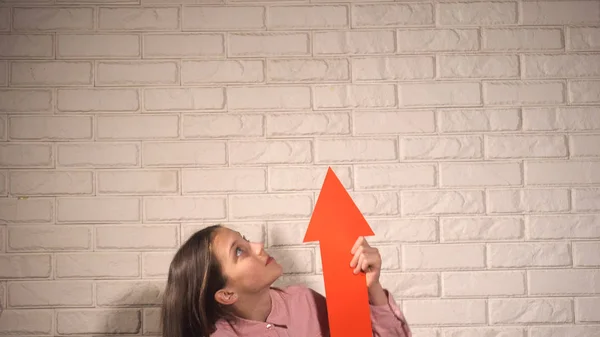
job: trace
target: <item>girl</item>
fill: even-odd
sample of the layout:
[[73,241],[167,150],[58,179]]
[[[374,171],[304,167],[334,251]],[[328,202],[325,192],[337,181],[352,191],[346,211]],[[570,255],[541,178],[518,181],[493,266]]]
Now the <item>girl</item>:
[[[162,307],[162,325],[163,337],[223,337],[246,336],[274,336],[300,337],[329,336],[327,311],[325,298],[313,290],[303,286],[292,286],[282,289],[271,286],[282,274],[282,266],[264,251],[262,244],[249,242],[237,232],[217,224],[201,230],[192,235],[180,248],[171,262]],[[354,273],[365,271],[370,302],[373,337],[411,337],[411,332],[404,317],[389,292],[383,289],[379,281],[381,258],[377,249],[369,246],[363,238],[359,238],[352,250],[353,257],[349,262],[350,268],[354,268]]]

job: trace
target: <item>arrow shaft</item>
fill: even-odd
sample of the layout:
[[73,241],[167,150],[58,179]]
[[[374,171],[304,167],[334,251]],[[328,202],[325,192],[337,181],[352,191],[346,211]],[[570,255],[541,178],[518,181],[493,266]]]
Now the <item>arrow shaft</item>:
[[331,337],[345,337],[349,336],[358,337],[372,337],[372,330],[370,316],[370,309],[368,303],[368,291],[366,285],[366,279],[364,274],[354,275],[353,270],[349,264],[351,260],[350,248],[346,249],[339,248],[345,246],[339,242],[321,242],[321,248],[323,271]]

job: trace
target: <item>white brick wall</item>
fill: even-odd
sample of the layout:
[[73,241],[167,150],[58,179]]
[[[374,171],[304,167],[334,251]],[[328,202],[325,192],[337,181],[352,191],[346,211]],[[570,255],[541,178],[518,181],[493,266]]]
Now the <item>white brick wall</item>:
[[158,310],[169,262],[178,246],[196,230],[220,222],[244,232],[252,240],[262,241],[286,268],[279,285],[302,282],[324,293],[318,246],[301,242],[328,166],[333,168],[377,233],[369,240],[384,254],[382,281],[401,305],[416,337],[590,337],[600,335],[600,2],[596,0],[422,0],[54,0],[10,1],[0,3],[0,307],[0,334],[25,336],[160,335]]

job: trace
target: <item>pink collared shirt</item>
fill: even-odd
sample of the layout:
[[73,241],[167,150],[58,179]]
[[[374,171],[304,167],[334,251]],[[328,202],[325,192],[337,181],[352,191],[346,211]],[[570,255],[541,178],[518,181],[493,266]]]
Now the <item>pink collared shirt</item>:
[[[272,310],[265,322],[240,319],[233,325],[223,320],[217,321],[216,330],[211,337],[310,337],[324,337],[329,336],[326,302],[324,297],[312,289],[302,286],[290,286],[279,291],[272,288],[270,292],[272,303]],[[392,296],[385,290],[388,300],[388,304],[378,306],[370,305],[373,337],[411,337],[412,335],[403,313],[401,312]]]

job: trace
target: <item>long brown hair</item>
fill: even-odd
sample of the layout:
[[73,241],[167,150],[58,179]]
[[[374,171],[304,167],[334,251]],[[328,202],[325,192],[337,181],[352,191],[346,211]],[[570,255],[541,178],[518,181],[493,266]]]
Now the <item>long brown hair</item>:
[[163,297],[161,315],[162,337],[209,337],[215,330],[215,323],[222,318],[229,320],[233,319],[233,315],[215,300],[215,293],[226,285],[226,279],[222,272],[221,267],[211,247],[216,233],[223,226],[215,225],[203,229],[195,233],[179,248],[170,265],[166,287]]

